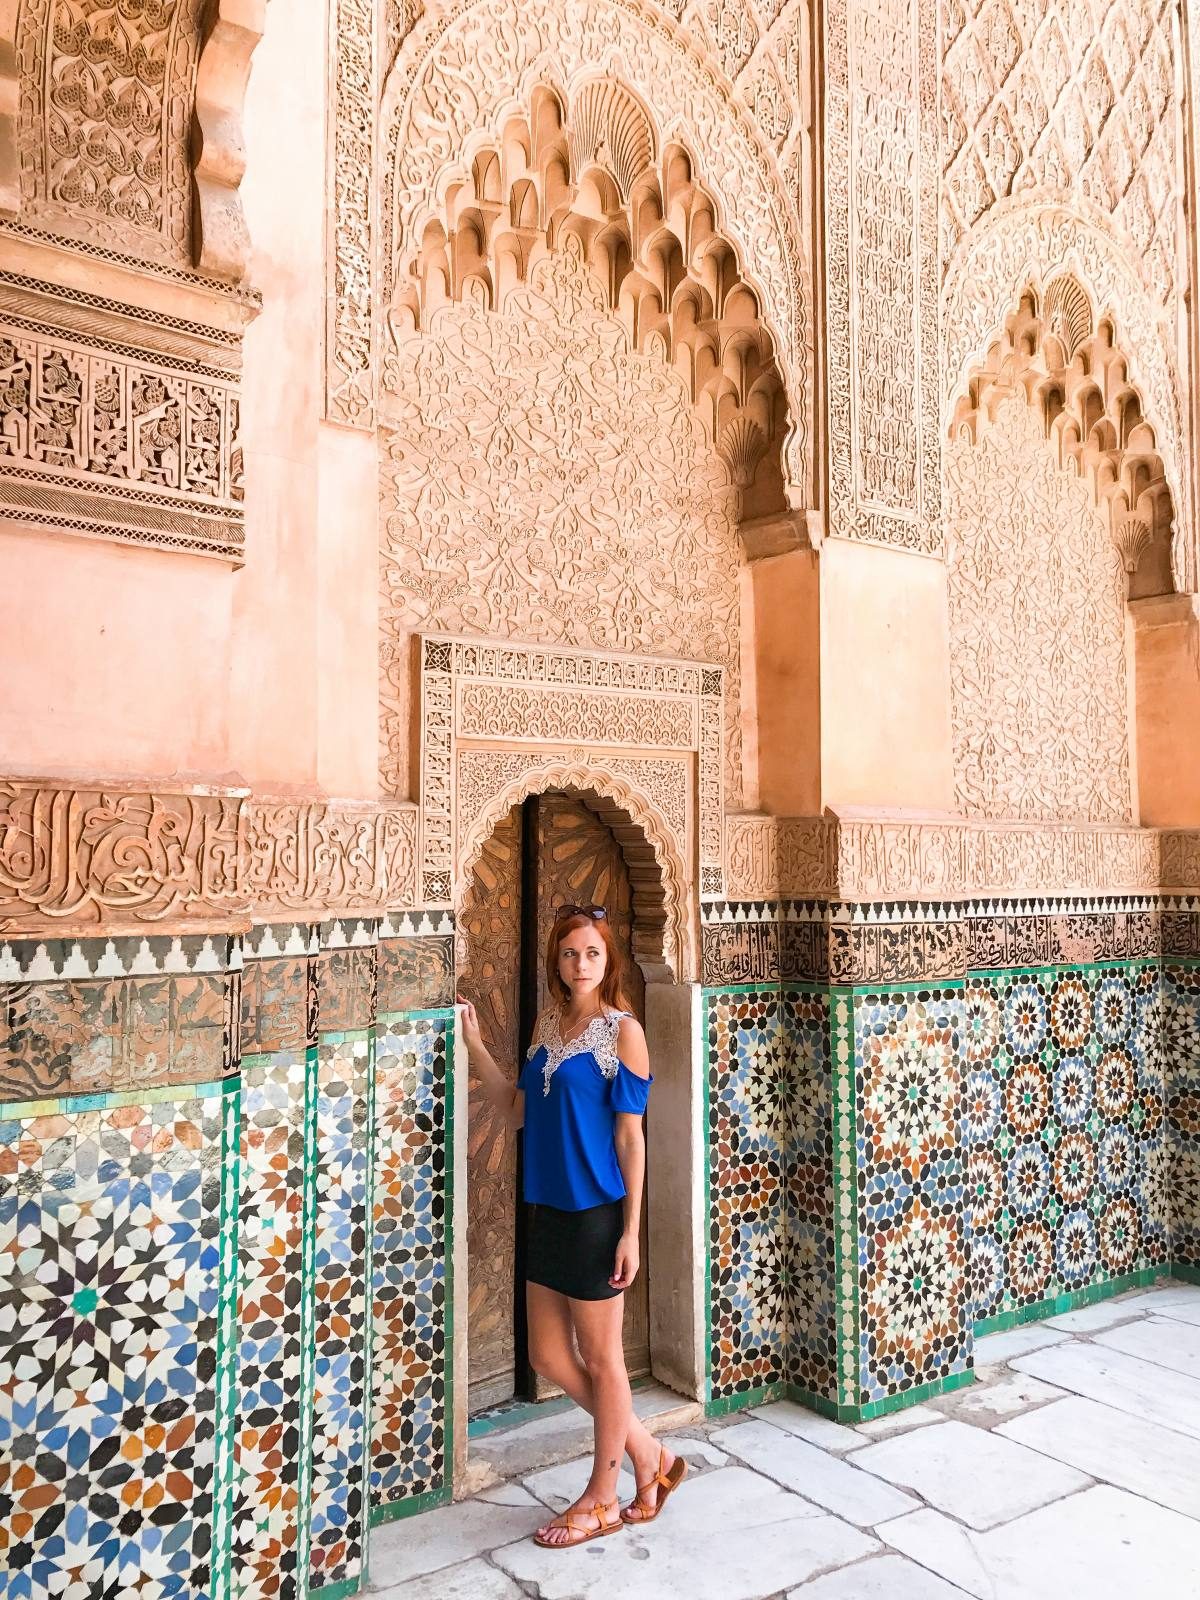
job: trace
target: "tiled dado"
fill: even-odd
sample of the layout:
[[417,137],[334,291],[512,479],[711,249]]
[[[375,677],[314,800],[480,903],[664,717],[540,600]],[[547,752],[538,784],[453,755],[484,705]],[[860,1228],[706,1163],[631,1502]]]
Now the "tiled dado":
[[6,1594],[81,1600],[143,1592],[165,1597],[227,1599],[231,1579],[239,1090],[236,1080],[12,1103],[0,1108],[0,1391],[5,1397],[0,1496],[0,1586]]
[[[710,1162],[710,1401],[719,1410],[782,1391],[846,1417],[867,1417],[969,1380],[973,1330],[1046,1314],[1174,1268],[1195,1270],[1200,1201],[1200,910],[1192,900],[1131,898],[871,904],[725,902],[703,909],[705,979],[727,981],[706,991]],[[788,1007],[792,996],[825,1013],[820,1072],[796,1078],[791,1063],[806,1033]],[[824,1276],[798,1294],[797,1239]],[[822,1189],[814,1154],[827,1151],[828,1186]],[[826,1330],[832,1328],[834,1372],[823,1363]]]
[[[20,1574],[29,1591],[82,1600],[150,1578],[157,1594],[257,1600],[315,1592],[336,1600],[362,1584],[373,1471],[375,1502],[393,1516],[450,1486],[444,1417],[448,1307],[444,1223],[453,925],[440,913],[257,927],[241,938],[207,934],[0,944],[0,1004],[7,1029],[0,1130],[0,1253],[14,1264],[5,1288],[18,1298],[0,1313],[0,1390],[16,1396],[16,1433],[0,1452],[0,1567]],[[376,1105],[375,1048],[386,1037],[380,1142],[371,1160]],[[208,1083],[174,1082],[199,1063],[211,1070]],[[372,1397],[371,1344],[381,1349],[380,1388]],[[72,1471],[45,1477],[37,1463],[56,1459]],[[385,1175],[377,1210],[370,1190],[375,1172]],[[374,1239],[384,1241],[377,1273],[370,1254]]]

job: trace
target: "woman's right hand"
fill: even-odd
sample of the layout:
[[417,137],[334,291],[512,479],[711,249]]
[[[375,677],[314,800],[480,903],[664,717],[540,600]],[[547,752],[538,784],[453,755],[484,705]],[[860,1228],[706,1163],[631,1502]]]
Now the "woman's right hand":
[[460,1009],[464,1039],[469,1053],[481,1051],[485,1049],[475,1007],[471,1002],[458,995],[457,1002]]

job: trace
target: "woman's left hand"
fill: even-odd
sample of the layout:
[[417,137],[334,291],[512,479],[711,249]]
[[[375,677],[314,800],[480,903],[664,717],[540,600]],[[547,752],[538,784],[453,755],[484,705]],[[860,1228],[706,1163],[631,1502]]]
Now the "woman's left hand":
[[638,1238],[636,1234],[627,1233],[622,1235],[617,1248],[613,1273],[609,1281],[612,1288],[624,1290],[632,1284],[638,1272],[640,1263]]

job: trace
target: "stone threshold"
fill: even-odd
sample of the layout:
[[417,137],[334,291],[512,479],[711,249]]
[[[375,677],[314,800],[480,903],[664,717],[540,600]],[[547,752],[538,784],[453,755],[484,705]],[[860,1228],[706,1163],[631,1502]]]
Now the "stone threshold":
[[[484,1418],[482,1427],[476,1425],[474,1437],[469,1429],[466,1466],[455,1480],[455,1499],[466,1498],[502,1482],[575,1459],[592,1446],[592,1420],[569,1400],[563,1399],[512,1407],[510,1423],[503,1413]],[[690,1425],[703,1418],[704,1406],[654,1381],[633,1389],[634,1412],[652,1434],[670,1432]]]

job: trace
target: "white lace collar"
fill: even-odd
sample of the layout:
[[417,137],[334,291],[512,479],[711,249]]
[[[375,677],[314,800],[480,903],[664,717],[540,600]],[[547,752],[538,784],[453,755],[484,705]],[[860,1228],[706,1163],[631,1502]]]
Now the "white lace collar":
[[616,1042],[620,1024],[627,1013],[616,1011],[597,1014],[580,1035],[567,1042],[562,1041],[561,1018],[556,1008],[548,1008],[541,1017],[530,1051],[530,1056],[540,1048],[546,1049],[546,1059],[543,1066],[543,1093],[549,1095],[552,1075],[564,1061],[577,1054],[592,1053],[604,1078],[614,1078],[620,1065],[616,1050]]

